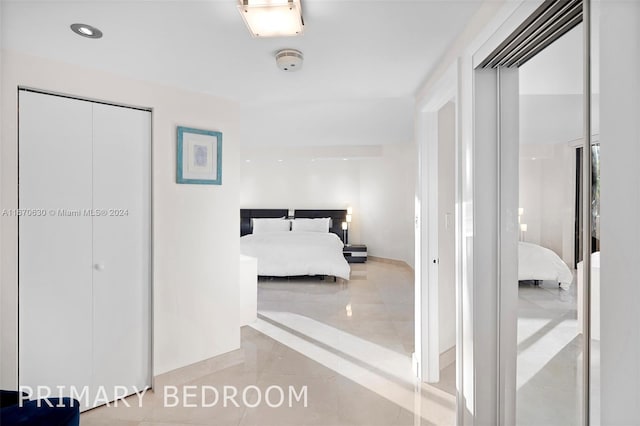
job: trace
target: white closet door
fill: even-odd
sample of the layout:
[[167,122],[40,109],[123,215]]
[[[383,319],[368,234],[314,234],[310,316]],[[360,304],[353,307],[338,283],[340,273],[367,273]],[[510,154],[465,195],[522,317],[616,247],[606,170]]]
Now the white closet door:
[[93,248],[94,276],[93,311],[94,383],[105,386],[109,399],[113,399],[114,386],[128,386],[130,393],[133,385],[140,389],[150,384],[150,168],[151,112],[98,104],[93,105],[93,133],[94,141],[93,164],[93,206],[96,213],[101,213],[93,218]]
[[21,216],[19,222],[19,384],[35,388],[39,385],[48,386],[55,392],[57,386],[86,386],[91,380],[91,365],[92,305],[86,302],[92,298],[92,229],[92,218],[73,213],[91,207],[92,199],[91,165],[92,153],[92,103],[21,91],[19,97],[19,208],[24,209],[44,209],[46,216]]

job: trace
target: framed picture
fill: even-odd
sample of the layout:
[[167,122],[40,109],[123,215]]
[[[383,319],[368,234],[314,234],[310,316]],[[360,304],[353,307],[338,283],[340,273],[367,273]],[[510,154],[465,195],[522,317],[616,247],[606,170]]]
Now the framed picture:
[[203,130],[178,126],[177,129],[177,183],[186,184],[194,184],[221,185],[222,169],[222,132]]

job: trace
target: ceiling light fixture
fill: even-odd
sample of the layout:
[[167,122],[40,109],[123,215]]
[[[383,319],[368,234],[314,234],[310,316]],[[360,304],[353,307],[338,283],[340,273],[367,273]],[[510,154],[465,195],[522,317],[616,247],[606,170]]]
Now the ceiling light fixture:
[[70,27],[73,32],[81,36],[89,38],[96,39],[102,38],[103,34],[100,30],[90,25],[78,23],[73,23]]
[[303,34],[304,22],[302,17],[300,0],[240,0],[239,9],[240,13],[252,36],[259,37],[294,36]]

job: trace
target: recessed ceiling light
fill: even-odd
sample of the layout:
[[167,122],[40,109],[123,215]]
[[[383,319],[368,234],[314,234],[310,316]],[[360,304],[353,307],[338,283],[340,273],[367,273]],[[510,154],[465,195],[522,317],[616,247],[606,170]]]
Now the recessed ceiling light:
[[81,36],[94,39],[100,39],[103,35],[102,31],[90,25],[78,23],[73,23],[70,27],[73,32]]

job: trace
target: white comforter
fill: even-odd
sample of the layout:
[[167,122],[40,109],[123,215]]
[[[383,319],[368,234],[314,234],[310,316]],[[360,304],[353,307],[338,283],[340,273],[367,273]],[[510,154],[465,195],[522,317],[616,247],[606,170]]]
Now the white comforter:
[[546,280],[555,281],[559,283],[571,284],[573,280],[573,275],[571,271],[568,267],[556,253],[551,250],[535,244],[523,242],[519,242],[519,252],[518,275],[519,281],[534,280]]
[[329,275],[349,279],[350,268],[343,255],[343,244],[337,235],[330,233],[308,232],[288,232],[274,232],[258,234],[251,234],[241,237],[241,254],[258,258],[258,276],[291,276],[314,275]]

